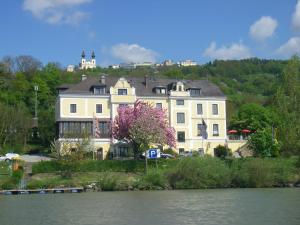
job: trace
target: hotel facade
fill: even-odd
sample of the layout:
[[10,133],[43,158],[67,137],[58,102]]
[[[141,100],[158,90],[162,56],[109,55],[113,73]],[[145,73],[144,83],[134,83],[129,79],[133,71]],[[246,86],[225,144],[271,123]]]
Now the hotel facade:
[[[201,154],[209,154],[214,155],[214,148],[220,145],[228,145],[232,150],[236,150],[242,143],[229,143],[227,137],[226,114],[226,97],[217,86],[206,80],[186,80],[164,79],[152,77],[119,77],[103,75],[88,77],[83,75],[81,81],[77,84],[70,86],[62,86],[58,89],[59,93],[56,103],[56,120],[58,141],[61,143],[67,142],[69,143],[78,138],[82,137],[83,132],[89,136],[94,150],[97,154],[97,158],[102,159],[109,157],[126,157],[130,155],[130,145],[126,143],[111,139],[109,132],[110,122],[116,117],[118,107],[131,106],[137,100],[151,103],[155,107],[166,109],[168,116],[170,125],[175,129],[177,142],[175,151],[182,153],[193,151],[197,151]],[[96,117],[97,119],[97,127],[99,130],[99,135],[94,135],[94,123]],[[205,126],[207,135],[203,135],[203,128]]]

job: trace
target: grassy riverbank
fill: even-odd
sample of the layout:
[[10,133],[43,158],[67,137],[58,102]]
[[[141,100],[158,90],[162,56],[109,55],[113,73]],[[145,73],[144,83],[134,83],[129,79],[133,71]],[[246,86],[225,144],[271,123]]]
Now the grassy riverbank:
[[[262,159],[258,158],[238,159],[230,159],[222,160],[217,158],[207,157],[202,158],[198,157],[193,157],[174,160],[159,160],[157,166],[154,161],[150,161],[148,174],[144,175],[144,161],[81,161],[70,163],[56,161],[42,162],[38,163],[33,166],[33,175],[27,180],[27,188],[33,189],[38,188],[71,187],[77,186],[87,187],[91,187],[97,190],[147,190],[180,189],[216,188],[275,187],[282,187],[294,185],[300,183],[300,176],[297,158],[272,158]],[[0,188],[5,189],[3,185],[0,180]]]

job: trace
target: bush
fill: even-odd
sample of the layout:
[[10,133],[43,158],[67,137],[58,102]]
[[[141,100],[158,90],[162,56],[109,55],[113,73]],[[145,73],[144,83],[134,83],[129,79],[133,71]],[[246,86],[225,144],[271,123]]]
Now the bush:
[[117,182],[119,179],[119,177],[113,174],[109,173],[106,173],[101,176],[97,185],[101,190],[106,191],[112,191],[117,190]]
[[134,187],[141,190],[160,190],[168,188],[169,186],[168,182],[163,172],[155,169],[152,169],[148,171],[148,174],[143,175],[140,179],[136,180],[134,184]]
[[230,150],[228,147],[220,145],[219,145],[214,149],[214,153],[216,157],[224,159],[224,158],[232,156],[231,148]]
[[15,189],[17,187],[18,181],[14,178],[8,178],[4,180],[3,179],[0,183],[0,186],[2,190],[6,190]]
[[33,164],[32,167],[32,172],[33,174],[42,173],[51,173],[61,171],[62,168],[60,162],[56,160],[52,160],[50,161],[42,161],[38,163]]
[[249,143],[250,148],[253,150],[255,156],[260,157],[275,157],[279,156],[279,151],[280,147],[278,143],[275,143],[275,142],[272,137],[272,132],[270,128],[267,128],[262,130],[258,130],[250,136]]
[[12,172],[12,177],[18,181],[20,181],[21,180],[23,175],[23,171],[21,170],[17,170]]
[[231,182],[230,171],[224,162],[216,158],[208,157],[191,157],[189,158],[185,158],[180,161],[175,168],[171,170],[168,174],[168,179],[172,188],[179,189],[214,188],[229,187]]
[[[49,173],[65,171],[74,172],[132,172],[144,172],[144,165],[145,167],[144,161],[128,160],[103,160],[99,161],[95,160],[86,160],[71,162],[67,162],[60,160],[54,160],[50,161],[44,161],[34,164],[32,168],[33,174],[42,173]],[[153,167],[155,166],[155,162],[149,160],[149,166]],[[163,163],[166,164],[168,163]]]
[[231,163],[230,167],[232,172],[232,187],[265,187],[284,186],[290,183],[296,183],[298,178],[297,177],[297,172],[294,159],[268,159],[251,158],[243,160],[235,160]]

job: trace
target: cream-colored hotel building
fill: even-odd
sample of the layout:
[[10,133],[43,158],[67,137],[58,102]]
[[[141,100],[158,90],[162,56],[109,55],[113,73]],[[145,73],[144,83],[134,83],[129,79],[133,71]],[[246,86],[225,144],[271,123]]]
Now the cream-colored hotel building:
[[[128,157],[130,154],[130,146],[123,142],[118,142],[110,138],[109,133],[110,122],[117,115],[117,108],[126,105],[131,105],[137,100],[151,103],[156,107],[163,108],[167,110],[170,125],[175,128],[176,132],[177,144],[175,150],[179,153],[194,151],[198,151],[203,154],[214,154],[214,148],[219,145],[228,145],[232,150],[236,150],[242,143],[227,141],[226,113],[226,98],[217,86],[206,80],[186,80],[164,79],[149,77],[119,77],[103,75],[87,77],[84,74],[80,83],[70,86],[60,86],[59,93],[56,104],[56,119],[58,140],[62,143],[70,139],[69,133],[81,137],[82,132],[86,132],[92,137],[91,140],[95,151],[100,159],[109,157]],[[100,137],[93,136],[93,121],[94,117],[98,118],[99,123]],[[203,126],[203,120],[207,127],[207,138],[203,138],[201,132],[201,126]]]

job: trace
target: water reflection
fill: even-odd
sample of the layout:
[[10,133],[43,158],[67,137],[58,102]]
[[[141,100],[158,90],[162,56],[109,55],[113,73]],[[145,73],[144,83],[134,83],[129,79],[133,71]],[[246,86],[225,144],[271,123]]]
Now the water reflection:
[[70,194],[27,195],[19,196],[0,196],[0,224],[14,225],[15,224],[32,225],[37,224],[44,225],[53,224],[70,225],[89,224],[94,225],[101,224],[110,225],[124,224],[133,225],[145,225],[190,224],[221,225],[233,224],[250,225],[254,224],[275,225],[283,224],[298,225],[300,220],[299,212],[300,210],[300,189],[221,189],[218,190],[163,191],[147,192],[114,192]]

